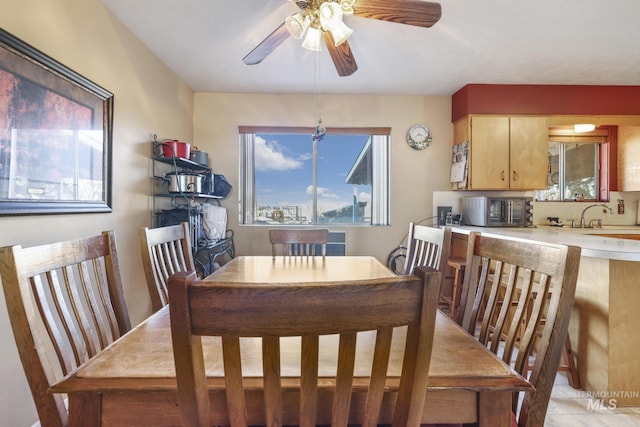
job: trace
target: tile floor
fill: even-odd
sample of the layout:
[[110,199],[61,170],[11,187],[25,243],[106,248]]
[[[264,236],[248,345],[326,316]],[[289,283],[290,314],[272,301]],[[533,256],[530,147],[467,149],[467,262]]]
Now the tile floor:
[[551,397],[545,421],[544,427],[617,427],[640,426],[640,407],[620,407],[613,410],[606,407],[595,407],[595,403],[582,391],[576,390],[569,386],[568,381],[564,373],[558,373]]

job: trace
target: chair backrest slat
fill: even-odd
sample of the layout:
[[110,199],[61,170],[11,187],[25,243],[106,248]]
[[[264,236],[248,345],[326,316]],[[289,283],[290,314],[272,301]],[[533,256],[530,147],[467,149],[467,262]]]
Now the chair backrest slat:
[[139,228],[139,241],[145,276],[152,304],[152,311],[157,311],[168,303],[168,278],[176,273],[195,270],[195,265],[190,238],[189,225],[186,221],[179,224],[156,228]]
[[[230,422],[232,426],[247,427],[248,423],[246,411],[246,403],[243,383],[242,378],[241,351],[240,344],[238,336],[222,336],[223,356],[223,360],[225,376],[225,384]],[[203,416],[208,417],[208,413],[204,412]]]
[[[54,348],[55,352],[64,375],[68,373],[81,363],[83,357],[78,351],[81,347],[79,335],[73,323],[70,319],[70,315],[67,310],[60,309],[60,304],[57,297],[54,297],[53,306],[52,308],[40,276],[36,276],[29,279],[35,296],[36,295],[35,301],[40,317],[44,320],[43,324]],[[70,346],[62,346],[65,340],[74,341],[74,345]],[[51,283],[51,274],[46,274],[47,283]],[[64,317],[60,322],[56,322],[56,317]],[[62,332],[58,326],[59,323],[62,327]]]
[[469,237],[462,301],[466,303],[460,307],[464,310],[462,326],[524,377],[530,370],[529,381],[535,386],[535,391],[525,393],[518,412],[518,393],[513,394],[512,405],[520,427],[543,425],[551,391],[564,347],[575,293],[581,249],[576,247],[510,239],[473,233]]
[[319,355],[319,335],[303,335],[301,341],[301,355],[300,412],[300,427],[315,427],[317,423],[318,377]]
[[[99,348],[104,348],[109,342],[109,334],[114,331],[111,327],[111,317],[112,311],[108,307],[109,305],[103,291],[104,283],[100,268],[93,269],[93,280],[86,262],[78,263],[78,271],[80,288],[84,291],[84,299],[88,305],[85,318],[90,319],[89,323],[83,325],[83,329],[94,333],[99,342]],[[65,267],[65,275],[71,283],[72,272],[69,267]],[[82,301],[78,301],[75,307],[79,312],[83,311]],[[103,319],[103,310],[107,312]],[[91,285],[92,279],[96,285]],[[94,355],[89,352],[91,358]]]
[[316,246],[320,245],[321,251],[320,255],[325,258],[329,231],[326,229],[285,229],[280,228],[269,230],[269,237],[272,248],[272,257],[279,255],[286,256],[316,256]]
[[377,332],[371,375],[364,416],[363,425],[371,425],[373,420],[375,420],[381,409],[388,366],[393,333],[393,328],[380,328]]
[[13,302],[7,305],[12,328],[25,373],[35,402],[41,425],[60,427],[67,426],[68,414],[61,395],[48,393],[48,388],[72,370],[79,366],[128,331],[131,327],[123,294],[116,251],[114,231],[106,231],[99,235],[80,239],[25,248],[19,245],[0,248],[0,269],[6,300]]
[[337,367],[336,382],[333,403],[332,426],[347,425],[351,398],[351,394],[355,361],[356,333],[340,333]]
[[[275,284],[271,283],[241,284],[196,281],[195,274],[179,273],[170,279],[169,290],[172,336],[182,418],[184,426],[204,426],[211,421],[203,362],[201,336],[222,336],[222,341],[228,416],[232,426],[245,426],[257,421],[247,419],[246,397],[243,385],[239,336],[261,338],[264,387],[264,412],[267,425],[280,425],[292,415],[285,414],[280,371],[280,337],[301,337],[300,405],[296,413],[299,425],[307,426],[332,422],[336,425],[346,425],[349,419],[353,389],[357,338],[359,332],[374,331],[376,336],[365,411],[367,425],[377,425],[385,387],[392,333],[398,327],[407,326],[403,363],[393,421],[394,426],[419,425],[425,398],[436,313],[441,281],[439,272],[425,267],[417,267],[415,276],[401,276],[349,282]],[[333,401],[330,414],[320,413],[318,398],[319,340],[321,336],[339,334],[335,379],[323,380],[323,385],[332,383]]]
[[283,425],[282,416],[281,386],[280,363],[280,347],[278,337],[263,337],[263,360],[265,408],[265,414],[266,420],[269,420],[267,424],[279,425]]

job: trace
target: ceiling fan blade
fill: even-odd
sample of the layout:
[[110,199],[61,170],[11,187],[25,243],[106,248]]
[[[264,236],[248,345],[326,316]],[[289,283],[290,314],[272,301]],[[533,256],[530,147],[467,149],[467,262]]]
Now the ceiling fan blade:
[[243,62],[248,65],[254,65],[259,63],[264,59],[276,48],[286,40],[290,35],[290,34],[286,27],[284,22],[261,42],[248,54],[243,58]]
[[355,16],[374,19],[422,27],[431,27],[441,18],[441,6],[439,3],[417,0],[357,0],[353,7]]
[[326,46],[333,61],[339,76],[348,76],[357,71],[358,67],[349,45],[347,41],[345,41],[338,46],[335,46],[333,37],[330,31],[323,31],[323,38]]

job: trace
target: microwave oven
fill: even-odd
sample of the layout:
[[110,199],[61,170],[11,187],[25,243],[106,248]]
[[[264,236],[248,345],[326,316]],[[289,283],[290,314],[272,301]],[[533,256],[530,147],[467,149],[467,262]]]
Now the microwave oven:
[[463,224],[468,225],[491,227],[525,227],[533,225],[533,198],[527,197],[496,197],[476,196],[463,198],[463,211],[462,216]]

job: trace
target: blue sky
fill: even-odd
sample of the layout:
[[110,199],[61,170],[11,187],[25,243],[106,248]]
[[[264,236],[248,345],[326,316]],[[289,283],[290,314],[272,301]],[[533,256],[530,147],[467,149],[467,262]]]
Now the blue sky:
[[[312,164],[312,135],[257,134],[255,150],[257,205],[261,206],[268,205],[276,206],[297,205],[307,209],[311,206]],[[352,204],[353,186],[345,183],[345,178],[370,135],[334,135],[328,134],[318,143],[318,206],[321,212]],[[358,201],[370,201],[370,187],[360,186],[358,190]]]

